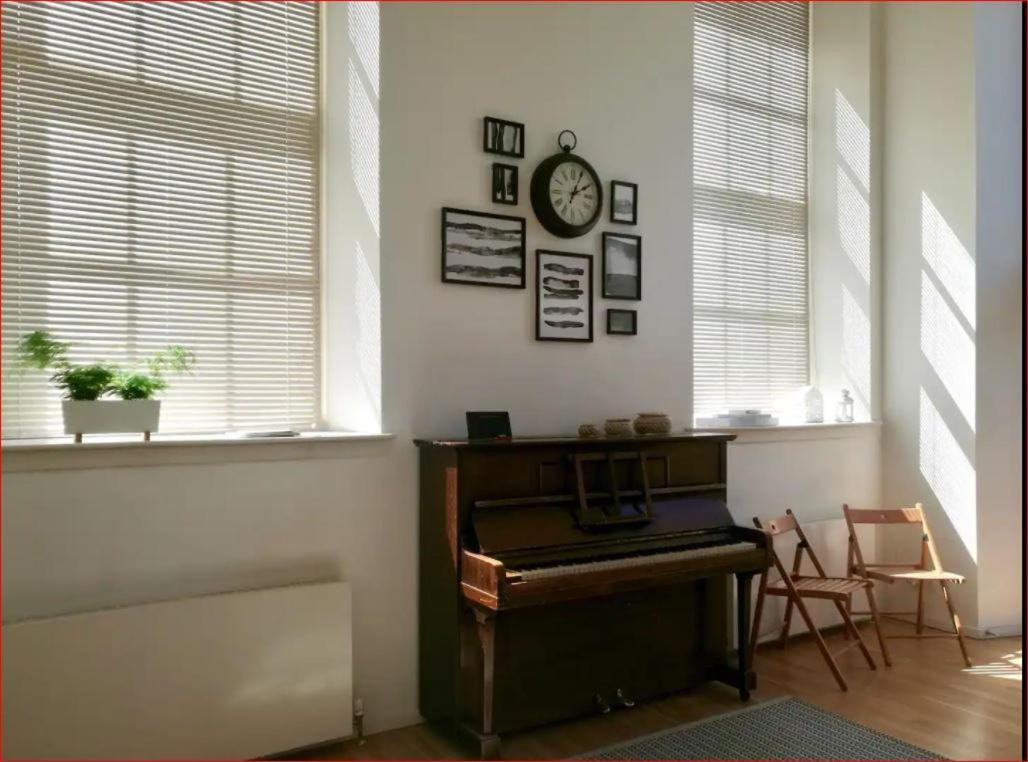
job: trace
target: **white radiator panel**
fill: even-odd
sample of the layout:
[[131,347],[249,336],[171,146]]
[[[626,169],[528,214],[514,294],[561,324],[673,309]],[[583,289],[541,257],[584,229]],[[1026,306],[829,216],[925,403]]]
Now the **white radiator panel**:
[[3,625],[3,743],[6,758],[254,758],[350,735],[352,731],[351,589],[347,583],[322,583],[222,594]]

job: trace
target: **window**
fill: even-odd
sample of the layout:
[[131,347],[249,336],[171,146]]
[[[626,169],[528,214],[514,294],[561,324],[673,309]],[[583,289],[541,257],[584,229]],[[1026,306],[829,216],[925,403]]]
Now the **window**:
[[59,395],[40,373],[14,372],[14,347],[20,335],[42,328],[73,344],[75,361],[133,363],[170,343],[187,345],[198,357],[192,376],[174,379],[162,409],[161,431],[193,432],[316,426],[318,411],[318,9],[315,3],[2,2],[2,268],[3,436],[26,437],[62,433]]
[[807,243],[807,109],[808,9],[804,3],[784,2],[752,3],[696,3],[694,9],[694,197],[693,286],[694,312],[694,412],[704,415],[730,408],[771,408],[782,395],[808,382],[808,266]]

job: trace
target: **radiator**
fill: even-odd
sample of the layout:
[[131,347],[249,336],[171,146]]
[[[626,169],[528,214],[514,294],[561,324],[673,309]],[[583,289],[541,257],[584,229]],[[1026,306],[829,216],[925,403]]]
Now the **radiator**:
[[352,733],[352,665],[350,585],[334,582],[219,594],[3,625],[2,715],[4,758],[254,758],[347,736]]

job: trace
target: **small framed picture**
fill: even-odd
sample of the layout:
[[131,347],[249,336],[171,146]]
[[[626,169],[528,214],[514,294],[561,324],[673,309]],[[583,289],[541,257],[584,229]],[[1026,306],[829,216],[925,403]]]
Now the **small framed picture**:
[[602,236],[603,260],[603,297],[609,299],[641,300],[641,265],[642,245],[641,236],[604,232]]
[[442,282],[525,289],[526,283],[525,218],[443,207],[442,212]]
[[495,163],[492,166],[492,199],[495,203],[511,205],[518,205],[518,167],[514,165]]
[[484,134],[483,143],[485,152],[520,158],[524,157],[524,124],[487,116],[484,119]]
[[542,250],[536,250],[536,340],[544,341],[593,342],[593,257],[589,255]]
[[624,309],[607,309],[607,316],[606,333],[612,335],[637,335],[637,311]]
[[610,222],[615,223],[628,224],[633,225],[637,224],[637,214],[638,188],[637,184],[620,181],[611,180]]

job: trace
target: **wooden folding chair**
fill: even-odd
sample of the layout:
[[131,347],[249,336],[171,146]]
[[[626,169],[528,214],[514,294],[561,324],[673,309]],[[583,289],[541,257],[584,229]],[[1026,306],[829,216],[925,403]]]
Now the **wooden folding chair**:
[[[835,656],[854,646],[858,646],[872,671],[876,665],[860,633],[855,626],[845,605],[855,592],[866,591],[870,608],[876,612],[872,583],[868,580],[846,577],[828,577],[791,510],[787,510],[786,515],[769,521],[766,529],[772,537],[772,559],[780,577],[777,581],[769,582],[767,569],[761,575],[749,647],[751,664],[756,650],[765,596],[782,596],[787,598],[785,617],[778,644],[784,648],[787,641],[793,609],[798,610],[841,689],[847,691],[848,686],[835,660]],[[830,651],[810,615],[804,602],[805,598],[831,600],[842,618],[847,632],[854,636],[856,640],[834,654]],[[791,573],[786,570],[773,546],[773,537],[795,530],[799,539],[793,560]],[[818,576],[806,576],[801,574],[802,557],[805,550],[809,556]],[[874,614],[874,621],[880,642],[882,637],[878,617]],[[752,520],[758,529],[765,529],[757,517]]]
[[[961,575],[944,570],[927,523],[921,503],[917,503],[911,508],[854,510],[843,504],[843,511],[849,531],[848,575],[891,583],[904,581],[917,584],[918,590],[916,612],[881,612],[886,616],[908,624],[912,623],[897,617],[904,616],[914,616],[915,635],[889,635],[888,638],[929,638],[933,637],[956,638],[966,665],[972,667],[963,636],[960,622],[947,583],[960,584],[966,579]],[[917,563],[901,564],[869,564],[865,562],[855,531],[855,524],[918,524],[922,526],[920,559]],[[924,585],[931,582],[938,582],[952,621],[954,633],[924,634]],[[868,612],[854,612],[850,614],[859,614]],[[848,608],[853,609],[850,601]]]

